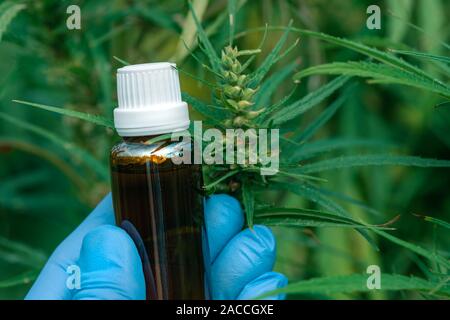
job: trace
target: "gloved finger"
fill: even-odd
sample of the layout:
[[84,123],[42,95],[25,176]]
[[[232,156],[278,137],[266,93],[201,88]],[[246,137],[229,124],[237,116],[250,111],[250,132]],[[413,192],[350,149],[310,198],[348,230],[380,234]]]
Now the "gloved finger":
[[247,229],[243,230],[230,241],[223,249],[217,257],[211,268],[211,291],[213,299],[235,299],[246,285],[253,280],[265,273],[272,270],[275,259],[275,252],[276,246],[275,239],[270,229],[264,226],[256,225],[253,230]]
[[[288,281],[286,277],[282,274],[275,272],[270,271],[263,274],[250,282],[244,287],[236,299],[241,300],[246,300],[253,299],[262,295],[270,291],[282,288],[287,285]],[[266,297],[263,299],[272,300],[281,300],[285,299],[286,294],[281,293],[273,296]]]
[[244,216],[239,202],[234,198],[225,194],[221,194],[219,195],[214,195],[208,198],[205,203],[205,210],[206,232],[207,236],[211,262],[216,258],[218,254],[233,237],[241,231],[244,223]]
[[78,265],[80,269],[81,277],[80,288],[75,290],[73,300],[94,299],[109,299],[113,300],[132,299],[145,299],[145,282],[140,258],[137,250],[132,240],[126,232],[118,227],[105,225],[94,229],[87,234],[83,240]]
[[85,235],[96,227],[107,224],[108,225],[114,224],[114,217],[111,194],[108,194],[97,206],[85,220],[57,247],[45,265],[37,279],[28,293],[25,299],[47,299],[51,300],[70,299],[70,293],[66,285],[66,281],[68,276],[67,268],[76,263],[80,252],[81,244]]

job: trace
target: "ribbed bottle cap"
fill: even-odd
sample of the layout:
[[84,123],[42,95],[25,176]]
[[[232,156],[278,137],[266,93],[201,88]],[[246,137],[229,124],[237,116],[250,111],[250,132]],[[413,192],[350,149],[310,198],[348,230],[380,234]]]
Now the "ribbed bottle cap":
[[178,72],[174,63],[162,62],[160,63],[154,63],[131,65],[121,68],[117,70],[117,81],[118,107],[114,111],[114,124],[117,131],[120,136],[140,136],[160,134],[178,131],[185,130],[189,127],[189,117],[187,104],[181,100],[181,95]]

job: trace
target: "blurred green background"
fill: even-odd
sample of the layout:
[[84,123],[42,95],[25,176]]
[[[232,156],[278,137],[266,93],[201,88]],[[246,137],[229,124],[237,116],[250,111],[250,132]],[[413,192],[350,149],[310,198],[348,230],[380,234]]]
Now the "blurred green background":
[[[186,22],[188,7],[185,1],[90,0],[86,1],[35,0],[16,2],[27,5],[13,19],[0,39],[0,111],[25,123],[0,120],[0,299],[22,299],[36,275],[58,243],[71,232],[109,190],[107,171],[110,147],[118,138],[113,131],[71,118],[39,110],[12,102],[16,99],[111,116],[116,103],[115,70],[122,66],[115,56],[132,63],[174,61],[184,70],[201,78],[208,77],[198,62],[187,54],[179,38],[194,39],[195,26]],[[286,26],[292,18],[294,26],[348,38],[379,48],[412,49],[448,56],[448,48],[442,42],[448,41],[450,2],[442,0],[395,0],[387,1],[357,0],[244,0],[236,18],[237,33],[265,25]],[[373,84],[360,80],[353,96],[320,132],[319,137],[343,137],[381,139],[400,146],[406,153],[431,158],[450,159],[450,106],[435,107],[443,100],[438,95],[408,87]],[[368,167],[328,173],[328,189],[343,192],[377,210],[378,220],[387,221],[400,213],[395,235],[434,251],[448,258],[450,240],[448,230],[426,222],[412,214],[431,216],[450,221],[450,170],[388,167]],[[430,268],[423,259],[390,242],[379,240],[380,252],[375,252],[353,231],[346,229],[275,229],[278,240],[277,271],[286,273],[291,281],[324,276],[364,273],[369,264],[379,264],[383,272],[428,276]],[[356,52],[301,35],[299,45],[275,66],[274,71],[295,62],[297,70],[327,62],[352,60],[360,56]],[[213,43],[219,48],[226,43],[228,35],[227,1],[194,1],[198,13]],[[416,291],[384,292],[376,291],[362,294],[294,295],[290,298],[423,298]],[[203,84],[181,73],[182,90],[207,101],[210,93]],[[302,81],[294,93],[300,98],[330,80],[329,76],[311,76]],[[81,7],[82,30],[67,30],[67,8],[71,3]],[[368,30],[366,9],[372,3],[381,7],[381,30]],[[241,50],[258,47],[262,32],[250,32],[236,41]],[[254,65],[258,65],[279,39],[280,32],[271,31]],[[78,158],[78,147],[88,151],[103,168],[94,171]],[[445,69],[426,61],[413,62],[439,78]],[[289,78],[277,88],[274,100],[282,98],[293,89],[293,81]],[[301,118],[294,126],[305,126],[324,108],[326,104]],[[301,197],[286,194],[282,200],[288,205],[307,205]],[[356,206],[347,209],[356,216],[369,220],[367,212]],[[192,118],[201,119],[200,115],[191,111]],[[294,42],[298,35],[292,34],[289,42]]]

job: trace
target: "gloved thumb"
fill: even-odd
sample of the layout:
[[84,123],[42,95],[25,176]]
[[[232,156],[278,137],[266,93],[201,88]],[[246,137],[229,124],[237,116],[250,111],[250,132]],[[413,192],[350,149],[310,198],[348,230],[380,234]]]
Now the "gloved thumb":
[[132,240],[125,231],[115,226],[109,225],[103,225],[92,230],[84,237],[78,261],[78,266],[80,270],[81,279],[79,288],[74,291],[73,300],[92,299],[106,299],[111,300],[134,299],[145,299],[145,284],[141,261],[137,250]]

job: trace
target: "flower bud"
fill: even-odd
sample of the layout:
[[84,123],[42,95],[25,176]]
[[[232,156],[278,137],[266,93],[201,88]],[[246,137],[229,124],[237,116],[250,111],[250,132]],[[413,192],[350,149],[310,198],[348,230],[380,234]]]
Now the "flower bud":
[[242,100],[237,103],[239,109],[243,109],[253,105],[253,103],[246,100]]
[[246,119],[245,118],[241,116],[236,116],[238,117],[235,117],[233,121],[233,125],[239,127],[245,124],[246,123]]

